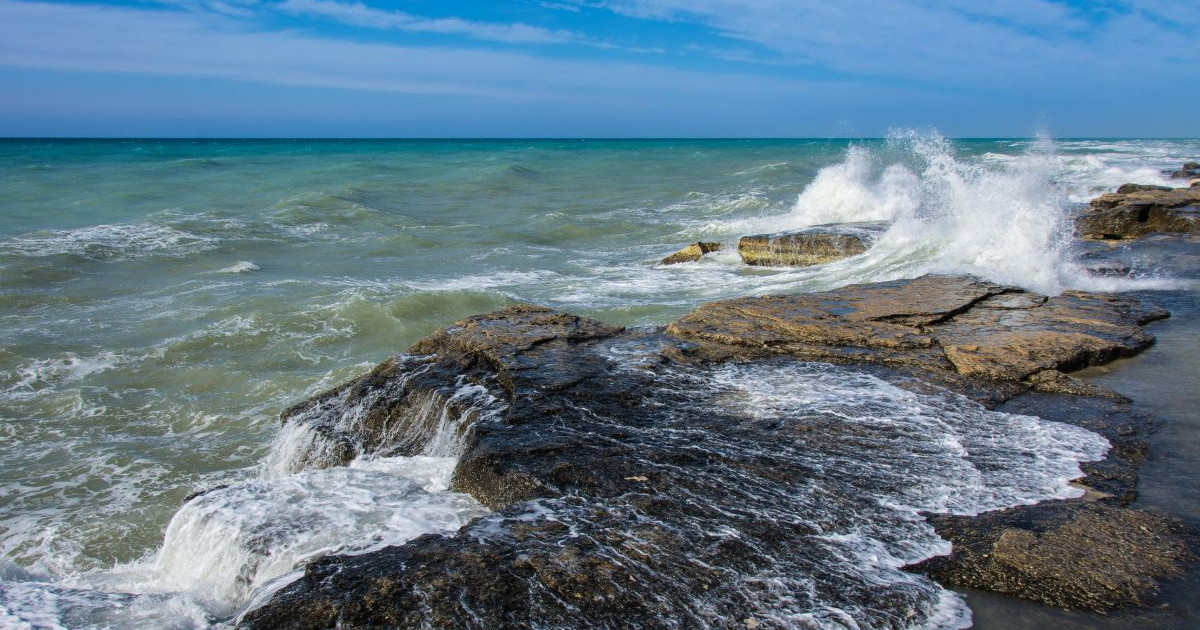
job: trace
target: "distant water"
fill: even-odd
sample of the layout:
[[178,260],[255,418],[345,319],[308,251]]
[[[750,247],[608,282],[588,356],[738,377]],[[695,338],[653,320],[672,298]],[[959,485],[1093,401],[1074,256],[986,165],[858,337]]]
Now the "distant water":
[[[1199,140],[947,140],[931,133],[898,133],[886,140],[692,141],[170,141],[158,140],[0,141],[0,605],[0,627],[205,627],[220,623],[312,555],[398,542],[424,532],[452,530],[484,510],[467,497],[446,492],[455,453],[360,461],[345,469],[294,473],[285,466],[291,444],[276,420],[282,408],[365,370],[456,318],[521,301],[540,303],[624,325],[660,325],[706,301],[732,296],[810,290],[938,272],[969,273],[1051,294],[1068,289],[1139,291],[1188,287],[1145,261],[1133,280],[1092,278],[1078,265],[1067,222],[1071,208],[1124,182],[1167,184],[1161,172],[1200,155]],[[830,265],[798,270],[746,268],[727,250],[697,263],[662,268],[656,261],[687,243],[849,220],[894,221],[871,252]],[[219,542],[275,526],[269,517],[285,509],[308,529],[280,534],[295,545],[250,573]],[[199,496],[180,509],[188,495],[226,484],[234,490]]]

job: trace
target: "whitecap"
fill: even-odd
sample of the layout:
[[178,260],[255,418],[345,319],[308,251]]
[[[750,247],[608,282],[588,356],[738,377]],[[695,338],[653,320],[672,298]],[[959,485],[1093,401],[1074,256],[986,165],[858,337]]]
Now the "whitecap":
[[215,239],[163,226],[147,224],[103,224],[70,230],[46,230],[0,240],[0,253],[15,256],[41,257],[70,254],[102,261],[126,260],[158,255],[180,257],[215,248],[219,242]]
[[239,261],[231,265],[220,269],[213,273],[241,274],[261,270],[261,267],[250,261]]

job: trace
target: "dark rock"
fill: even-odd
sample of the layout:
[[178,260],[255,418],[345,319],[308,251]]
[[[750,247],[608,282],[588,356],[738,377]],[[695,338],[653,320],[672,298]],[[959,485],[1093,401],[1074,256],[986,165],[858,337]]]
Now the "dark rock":
[[1117,188],[1116,194],[1125,195],[1137,192],[1170,191],[1174,189],[1166,186],[1127,183]]
[[1187,179],[1200,178],[1200,163],[1196,162],[1188,162],[1183,165],[1181,169],[1173,172],[1169,172],[1171,178],[1176,179]]
[[[467,318],[415,344],[410,351],[358,379],[288,410],[284,421],[309,423],[352,453],[420,453],[440,434],[416,401],[436,401],[463,447],[452,485],[495,510],[452,535],[425,535],[398,546],[354,556],[329,556],[310,563],[305,574],[238,622],[248,628],[417,627],[459,628],[637,627],[780,627],[784,620],[822,610],[853,610],[856,624],[872,627],[907,627],[933,618],[942,595],[929,580],[881,566],[878,579],[864,579],[868,564],[844,570],[857,536],[868,535],[909,554],[914,540],[936,543],[931,527],[897,506],[928,474],[939,475],[942,432],[877,421],[878,402],[855,411],[842,399],[809,407],[745,401],[739,385],[799,372],[813,379],[842,375],[857,387],[883,382],[936,402],[939,421],[988,411],[946,389],[1000,410],[1077,424],[1106,436],[1113,445],[1113,456],[1085,467],[1090,495],[1117,517],[1090,507],[1037,513],[1044,528],[1007,534],[986,518],[936,521],[968,548],[1001,545],[1007,562],[1032,577],[1020,582],[1054,592],[1054,604],[1106,609],[1096,598],[1110,594],[1146,602],[1155,579],[1171,575],[1184,557],[1167,534],[1172,526],[1117,508],[1132,499],[1147,422],[1128,413],[1128,401],[1060,372],[1135,352],[1153,340],[1137,326],[1165,314],[1123,298],[1075,293],[1049,298],[973,279],[930,276],[816,294],[729,300],[703,306],[663,331],[630,331],[528,304]],[[978,570],[979,556],[964,552],[928,571],[949,584],[972,577],[971,585],[1036,598],[1032,590],[1012,590],[1010,574]],[[1103,563],[1141,552],[1148,536],[1172,546],[1124,569]],[[1106,521],[1096,544],[1113,546],[1089,558],[1076,541],[1098,521]],[[970,465],[982,474],[1001,463],[985,450]],[[855,366],[812,365],[813,357]],[[1054,557],[1058,568],[1037,561]]]
[[1116,193],[1103,195],[1092,201],[1088,209],[1075,218],[1075,230],[1082,238],[1097,240],[1114,240],[1135,238],[1158,232],[1186,233],[1200,231],[1200,188],[1183,188],[1165,189],[1161,187],[1126,184]]
[[1129,277],[1132,273],[1132,269],[1130,265],[1119,261],[1109,260],[1096,260],[1085,263],[1084,268],[1090,275],[1100,277]]
[[886,230],[889,224],[878,222],[851,223],[820,225],[793,232],[747,236],[741,237],[738,248],[742,261],[749,265],[762,266],[809,266],[823,264],[863,253],[871,246],[879,235]]
[[1004,510],[973,517],[934,515],[928,517],[941,536],[953,542],[954,550],[950,556],[935,557],[916,567],[948,586],[981,588],[1064,608],[1103,612],[1149,604],[1158,590],[1158,580],[1178,576],[1194,558],[1186,526],[1169,518],[1137,510],[1081,500],[1056,502]]
[[719,251],[722,247],[722,243],[710,242],[696,242],[685,247],[661,260],[659,264],[668,265],[699,261],[704,255],[715,251]]

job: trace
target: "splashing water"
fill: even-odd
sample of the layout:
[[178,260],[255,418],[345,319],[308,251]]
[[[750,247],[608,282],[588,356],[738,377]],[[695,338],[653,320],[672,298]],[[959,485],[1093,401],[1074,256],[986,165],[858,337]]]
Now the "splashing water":
[[[742,233],[792,231],[816,225],[870,221],[891,222],[891,226],[866,253],[814,269],[785,270],[764,282],[758,292],[812,288],[913,277],[928,273],[967,274],[1052,295],[1068,289],[1107,291],[1174,287],[1177,283],[1161,278],[1096,278],[1078,262],[1072,220],[1079,188],[1087,179],[1079,175],[1077,163],[1059,157],[1055,143],[1046,137],[1031,143],[1021,154],[1000,160],[967,158],[950,141],[935,132],[894,131],[885,144],[877,146],[850,145],[842,161],[821,169],[785,214],[713,224],[709,227]],[[1161,183],[1159,171],[1144,169],[1120,173]]]
[[[40,628],[205,628],[225,623],[254,596],[262,598],[299,576],[305,562],[330,553],[359,554],[402,543],[423,533],[452,531],[489,511],[468,495],[448,491],[453,471],[465,445],[462,427],[484,413],[497,413],[496,402],[483,387],[457,382],[445,392],[414,392],[415,404],[377,438],[385,444],[411,444],[418,455],[390,456],[380,448],[359,451],[349,463],[336,459],[333,436],[365,440],[364,411],[376,398],[401,387],[428,366],[419,358],[401,358],[402,370],[392,388],[374,393],[374,397],[347,406],[345,389],[325,406],[309,410],[285,425],[260,468],[258,478],[216,487],[190,498],[172,517],[159,550],[143,559],[100,570],[52,575],[0,566],[0,627]],[[335,410],[327,420],[320,415]]]

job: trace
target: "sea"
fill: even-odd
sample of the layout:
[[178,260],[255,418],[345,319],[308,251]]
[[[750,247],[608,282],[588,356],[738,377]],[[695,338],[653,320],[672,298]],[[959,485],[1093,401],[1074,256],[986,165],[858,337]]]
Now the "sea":
[[[1071,215],[1092,198],[1127,182],[1171,185],[1166,173],[1200,156],[1200,139],[950,139],[930,130],[897,130],[886,138],[787,140],[354,140],[0,139],[0,628],[224,628],[298,575],[306,561],[330,553],[360,553],[429,533],[448,533],[488,511],[470,497],[448,491],[458,453],[453,447],[415,457],[361,458],[342,468],[316,469],[296,465],[296,434],[281,430],[281,410],[366,371],[455,319],[521,302],[537,303],[629,327],[662,326],[706,301],[740,296],[814,291],[932,273],[969,274],[1051,295],[1070,290],[1128,292],[1172,309],[1174,318],[1150,327],[1160,342],[1143,356],[1085,372],[1085,376],[1129,395],[1162,423],[1144,470],[1140,504],[1199,524],[1200,409],[1200,282],[1148,248],[1112,247],[1133,268],[1129,277],[1096,276],[1086,266],[1095,251],[1071,238]],[[1149,616],[1099,616],[1063,612],[983,593],[944,593],[948,614],[913,628],[1193,628],[1200,620],[1188,578]],[[746,267],[735,252],[738,236],[867,219],[892,224],[866,254],[811,268]],[[949,413],[941,402],[920,405],[879,388],[838,386],[838,371],[811,369],[735,377],[747,400],[829,400],[870,410],[919,428]],[[1068,495],[1080,461],[1100,456],[1106,446],[1086,431],[1031,417],[1028,430],[990,447],[1044,449],[1041,489],[1014,490],[1009,504]],[[728,245],[696,263],[663,266],[661,258],[696,240]],[[949,464],[938,483],[972,497],[971,472]],[[1004,506],[960,500],[940,509],[967,513]],[[905,553],[917,558],[947,551],[937,542]],[[858,627],[831,614],[817,628]],[[266,535],[270,553],[252,549]],[[925,448],[957,448],[935,440]]]

